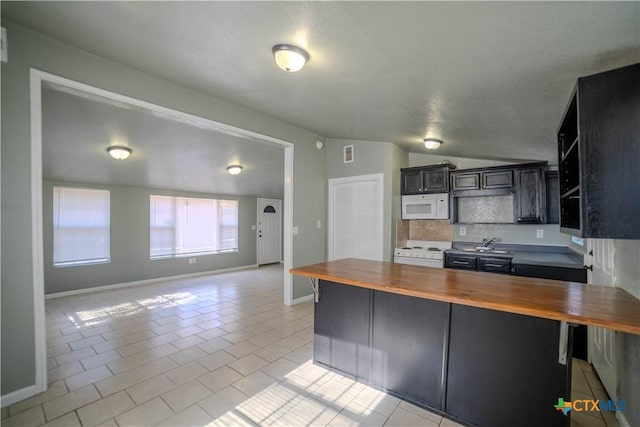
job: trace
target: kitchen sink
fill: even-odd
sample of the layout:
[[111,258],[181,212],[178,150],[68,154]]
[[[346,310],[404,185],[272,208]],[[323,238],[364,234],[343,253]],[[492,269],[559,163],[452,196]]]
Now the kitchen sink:
[[511,251],[503,250],[496,249],[488,247],[476,247],[474,248],[461,248],[460,250],[464,251],[465,252],[486,253],[503,254],[509,254],[513,253]]

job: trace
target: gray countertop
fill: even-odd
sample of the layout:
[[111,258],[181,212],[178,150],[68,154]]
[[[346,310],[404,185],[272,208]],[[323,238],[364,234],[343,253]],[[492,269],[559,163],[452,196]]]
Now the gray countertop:
[[511,258],[513,264],[546,266],[568,268],[583,268],[584,264],[584,259],[583,255],[567,247],[561,246],[527,245],[515,244],[506,244],[496,243],[489,246],[500,251],[506,251],[510,253],[475,252],[471,252],[463,250],[465,248],[474,248],[481,245],[476,242],[454,242],[452,249],[444,251],[448,253],[462,254],[472,256],[492,256],[506,258]]

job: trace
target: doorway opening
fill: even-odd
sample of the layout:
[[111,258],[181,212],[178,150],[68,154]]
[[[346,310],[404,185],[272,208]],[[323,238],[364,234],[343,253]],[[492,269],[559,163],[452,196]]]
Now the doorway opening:
[[213,130],[226,135],[234,135],[282,147],[284,154],[284,206],[282,210],[284,223],[283,258],[285,272],[284,277],[284,303],[290,306],[293,302],[293,287],[291,274],[286,273],[292,266],[293,261],[292,238],[293,187],[293,166],[294,146],[291,142],[276,138],[157,105],[81,83],[38,70],[30,69],[30,116],[31,138],[31,203],[34,323],[36,365],[35,385],[25,390],[25,395],[15,396],[17,401],[45,391],[47,386],[46,330],[45,323],[43,208],[43,170],[42,147],[42,96],[43,84],[50,84],[110,100],[115,104],[126,105],[131,108],[148,110],[157,115],[167,117],[205,129]]

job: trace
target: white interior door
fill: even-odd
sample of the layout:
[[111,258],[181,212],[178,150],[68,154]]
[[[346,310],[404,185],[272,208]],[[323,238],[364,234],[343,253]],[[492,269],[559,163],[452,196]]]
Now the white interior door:
[[[615,331],[608,329],[589,326],[588,333],[588,346],[589,358],[610,397],[617,401],[617,368],[615,346]],[[588,272],[587,280],[589,284],[613,286],[614,282],[614,247],[612,239],[587,239],[587,246],[588,255],[585,256],[585,264],[593,266],[593,270]]]
[[343,178],[329,179],[329,190],[328,241],[329,245],[328,254],[329,260],[336,260],[350,257],[382,261],[383,255],[383,174],[378,174]]
[[282,204],[281,200],[277,199],[257,198],[257,261],[258,265],[280,262],[282,254],[281,246],[282,240],[281,224],[282,218],[281,206]]

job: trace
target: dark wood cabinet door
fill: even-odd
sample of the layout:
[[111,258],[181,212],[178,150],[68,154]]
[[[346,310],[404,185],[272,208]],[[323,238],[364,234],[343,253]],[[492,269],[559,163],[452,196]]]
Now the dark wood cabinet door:
[[516,182],[515,203],[514,207],[515,211],[515,218],[517,223],[544,223],[545,217],[545,213],[543,209],[543,201],[545,196],[543,185],[543,176],[544,170],[537,168],[531,169],[516,170],[515,174],[516,178]]
[[448,330],[449,304],[441,302],[377,291],[373,298],[372,381],[375,386],[391,392],[404,399],[435,409],[441,410],[443,401],[443,371],[445,360],[443,349]]
[[314,317],[314,361],[329,366],[357,379],[368,382],[371,363],[369,333],[372,290],[325,281],[320,281],[320,297],[319,302],[315,304]]
[[480,173],[470,173],[468,174],[455,174],[453,177],[453,190],[478,190],[480,187]]
[[420,170],[413,170],[409,171],[401,171],[402,190],[401,194],[404,195],[418,194],[422,194],[423,190],[422,174]]
[[[558,364],[558,344],[560,340],[560,322],[551,320],[461,305],[452,304],[450,330],[445,412],[473,425],[482,426],[569,427],[570,418],[552,407],[558,402],[549,400],[561,397],[568,401],[571,385],[571,354],[567,354],[567,365]],[[570,327],[568,348],[571,349],[572,332]],[[499,402],[497,407],[490,402]]]
[[427,193],[443,193],[448,192],[448,168],[439,168],[441,169],[427,170],[422,171],[423,191]]
[[482,173],[482,189],[490,189],[513,188],[513,170],[503,170],[505,171],[486,172]]
[[560,199],[559,186],[559,178],[558,171],[548,171],[545,173],[546,189],[546,223],[551,224],[559,224],[559,214],[560,210],[559,203]]

